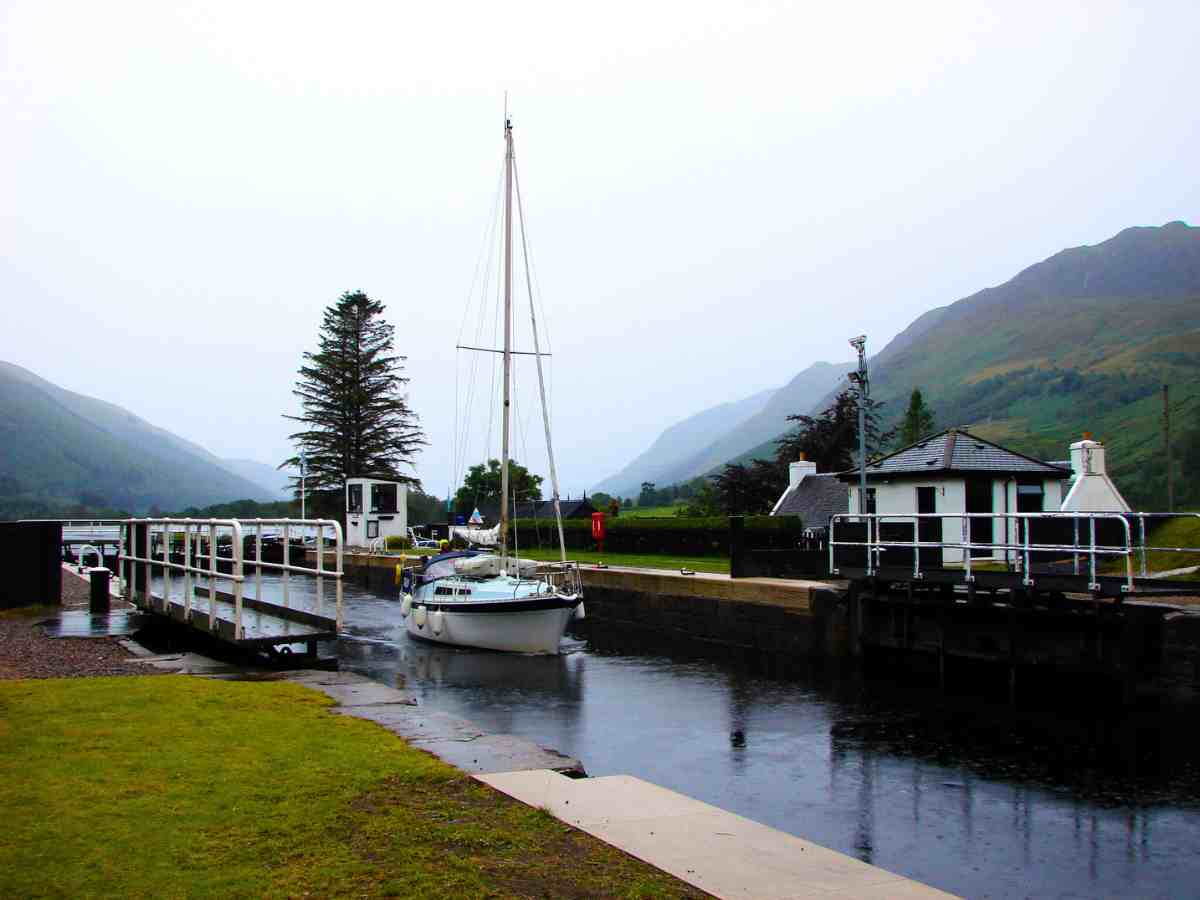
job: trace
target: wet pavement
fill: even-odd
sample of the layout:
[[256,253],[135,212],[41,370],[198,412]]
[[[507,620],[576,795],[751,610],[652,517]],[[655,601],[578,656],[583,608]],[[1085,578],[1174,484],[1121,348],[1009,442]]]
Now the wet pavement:
[[776,680],[761,678],[731,665],[645,653],[620,653],[569,639],[557,657],[522,656],[444,648],[408,639],[400,623],[399,603],[346,584],[346,637],[338,644],[341,667],[412,694],[423,709],[460,716],[496,732],[516,734],[580,759],[590,775],[631,774],[933,886],[971,897],[1200,896],[1200,772],[1195,710],[1147,711],[1115,717],[1079,709],[1013,712],[1005,706],[852,676]]
[[146,620],[144,615],[136,611],[116,610],[103,614],[92,614],[85,610],[74,611],[65,610],[56,618],[46,620],[42,625],[45,633],[51,637],[82,637],[127,636],[135,634],[142,627]]

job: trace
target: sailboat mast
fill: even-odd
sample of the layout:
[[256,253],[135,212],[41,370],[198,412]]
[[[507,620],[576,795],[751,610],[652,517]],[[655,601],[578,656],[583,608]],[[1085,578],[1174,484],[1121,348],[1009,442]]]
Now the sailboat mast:
[[539,390],[551,481],[553,505],[560,545],[560,557],[562,562],[566,563],[565,539],[562,521],[559,485],[552,442],[548,407],[546,400],[545,383],[532,287],[532,283],[519,178],[514,162],[514,176],[516,184],[517,201],[526,285],[528,292],[532,333],[538,377]]
[[504,245],[504,327],[501,487],[499,538],[502,567],[507,554],[507,541],[509,522],[508,502],[509,494],[509,453],[511,369],[511,345],[512,225],[513,142],[511,121],[506,115],[505,126],[506,152],[505,167],[505,222]]

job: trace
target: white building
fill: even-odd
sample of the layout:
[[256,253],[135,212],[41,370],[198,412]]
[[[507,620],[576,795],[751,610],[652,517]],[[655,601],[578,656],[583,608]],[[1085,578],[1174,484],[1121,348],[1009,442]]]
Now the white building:
[[[1071,471],[1060,465],[1044,462],[1005,448],[960,429],[951,429],[872,462],[867,467],[867,493],[866,512],[884,514],[938,513],[944,517],[921,521],[919,540],[961,543],[986,544],[1019,543],[1021,530],[1017,519],[993,518],[954,518],[954,514],[1058,511],[1062,505],[1064,482],[1071,478]],[[859,474],[857,468],[837,476],[850,487],[848,512],[858,512]],[[1001,548],[974,549],[972,558],[1004,560],[1006,554]],[[956,565],[964,560],[962,549],[944,549],[943,563]]]
[[[982,439],[962,429],[950,429],[876,460],[867,466],[867,493],[866,512],[901,516],[914,513],[938,513],[944,517],[920,522],[921,541],[968,542],[975,544],[1020,544],[1023,535],[1021,522],[1014,518],[954,518],[954,514],[968,513],[1069,512],[1129,512],[1129,507],[1107,474],[1104,446],[1087,435],[1070,447],[1070,464],[1041,461]],[[848,513],[859,512],[859,470],[855,469],[837,475],[848,486]],[[1001,548],[973,549],[971,558],[1005,560],[1006,552]],[[942,550],[945,564],[957,564],[963,561],[962,549]]]
[[350,478],[345,481],[346,515],[347,528],[346,541],[347,546],[369,546],[373,540],[395,536],[407,536],[407,484],[370,478]]

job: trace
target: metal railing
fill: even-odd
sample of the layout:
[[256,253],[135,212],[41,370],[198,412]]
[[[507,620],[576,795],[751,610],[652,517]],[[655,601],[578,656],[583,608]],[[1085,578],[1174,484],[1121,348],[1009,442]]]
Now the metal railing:
[[[315,576],[316,580],[318,613],[322,611],[324,600],[324,577],[334,577],[336,587],[336,631],[341,632],[343,623],[343,580],[344,570],[343,561],[344,549],[342,528],[338,521],[321,519],[310,520],[294,519],[255,519],[240,521],[243,526],[253,529],[255,550],[255,567],[256,595],[260,600],[262,588],[261,575],[263,569],[282,571],[283,606],[288,607],[290,600],[290,573]],[[315,528],[315,567],[291,565],[291,531],[294,527],[302,529],[301,535],[310,528]],[[284,563],[266,562],[262,558],[263,527],[282,530],[280,536],[284,549]],[[325,566],[327,528],[332,531],[335,557],[335,569],[330,571]]]
[[[1074,560],[1074,573],[1078,574],[1080,556],[1088,560],[1088,588],[1098,590],[1097,557],[1123,557],[1125,561],[1123,591],[1133,591],[1133,557],[1135,550],[1130,523],[1125,515],[1118,513],[1041,512],[1035,513],[1009,513],[964,513],[836,514],[831,517],[828,543],[831,574],[839,574],[835,553],[837,547],[852,547],[864,549],[867,576],[873,575],[880,569],[880,555],[890,548],[900,548],[913,551],[912,574],[914,580],[922,579],[921,550],[963,550],[964,581],[974,582],[972,551],[987,551],[993,563],[995,551],[1003,551],[1006,566],[1015,559],[1022,574],[1022,584],[1033,586],[1032,558],[1034,554],[1070,554]],[[1038,542],[1031,539],[1032,526],[1036,521],[1075,520],[1073,543],[1054,543]],[[972,541],[969,524],[975,520],[1005,523],[1004,541]],[[1124,542],[1119,545],[1097,543],[1097,522],[1120,521]],[[838,540],[836,529],[839,522],[866,524],[866,541]],[[883,539],[881,526],[889,523],[913,525],[913,538],[908,540]],[[920,524],[921,520],[938,522],[943,539],[935,541],[920,541]],[[961,540],[944,540],[946,520],[960,520]],[[1009,522],[1024,523],[1018,528],[1019,538],[1011,542]],[[1080,522],[1087,522],[1086,540],[1081,539]],[[944,565],[925,567],[943,569]]]
[[1147,519],[1151,520],[1151,524],[1170,519],[1200,519],[1200,513],[1156,513],[1138,512],[1129,515],[1138,520],[1138,548],[1140,560],[1139,573],[1141,577],[1152,577],[1148,570],[1148,552],[1200,554],[1200,547],[1183,547],[1151,546],[1147,545],[1148,536],[1147,529]]
[[583,589],[581,572],[578,563],[574,561],[552,562],[538,564],[535,569],[536,577],[546,582],[554,592],[565,595],[582,597]]
[[[257,600],[262,601],[262,573],[264,569],[282,572],[283,606],[289,606],[290,574],[297,573],[316,576],[317,582],[318,610],[323,604],[324,578],[333,577],[336,584],[336,629],[340,632],[343,621],[343,538],[340,523],[330,520],[270,519],[239,520],[233,519],[124,519],[119,565],[131,593],[134,589],[136,564],[144,566],[142,583],[147,598],[163,599],[164,607],[170,602],[173,572],[182,572],[184,618],[190,622],[192,618],[192,598],[198,577],[207,579],[208,629],[215,632],[219,619],[216,614],[217,581],[229,581],[234,599],[234,640],[242,640],[244,636],[243,620],[244,566],[249,561],[254,567]],[[291,530],[298,527],[304,531],[316,527],[316,567],[291,565]],[[263,560],[264,527],[281,530],[284,561],[279,563]],[[325,529],[332,529],[336,561],[335,570],[325,568]],[[151,590],[151,567],[162,568],[163,585],[161,598]],[[254,540],[254,558],[245,561],[244,542],[248,529]],[[181,550],[183,562],[175,562],[172,556]],[[222,571],[221,563],[226,560],[228,571]],[[138,533],[143,536],[139,547]]]

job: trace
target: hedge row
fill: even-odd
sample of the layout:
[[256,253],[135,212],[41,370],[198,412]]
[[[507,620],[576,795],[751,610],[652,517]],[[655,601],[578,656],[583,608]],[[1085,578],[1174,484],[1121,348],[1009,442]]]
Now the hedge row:
[[[729,520],[725,517],[691,518],[644,518],[607,519],[604,546],[610,552],[696,556],[729,556]],[[794,549],[804,529],[798,517],[753,516],[744,518],[745,544],[750,549]],[[525,519],[514,522],[519,546],[553,547],[557,545],[556,527],[552,519]],[[568,550],[595,550],[590,519],[569,519],[563,521],[564,537]]]

